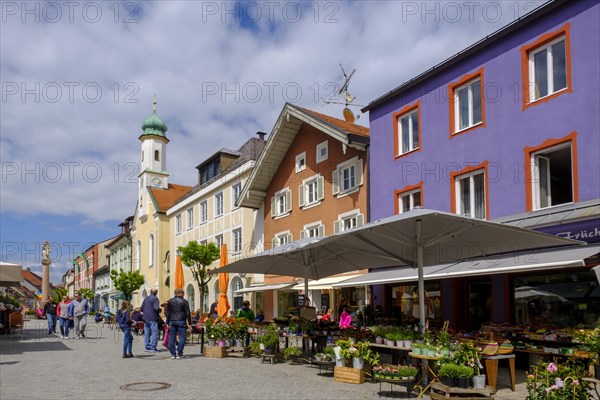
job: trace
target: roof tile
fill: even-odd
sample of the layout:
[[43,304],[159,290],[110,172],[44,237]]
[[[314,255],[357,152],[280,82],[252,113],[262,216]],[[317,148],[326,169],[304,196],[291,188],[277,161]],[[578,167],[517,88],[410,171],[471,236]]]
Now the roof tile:
[[156,201],[157,205],[159,209],[158,212],[166,212],[171,206],[175,204],[177,200],[183,196],[192,189],[192,187],[183,185],[175,184],[169,184],[168,189],[154,188],[149,188]]
[[347,122],[347,121],[332,117],[315,111],[300,107],[297,107],[302,110],[319,119],[331,125],[348,133],[369,137],[369,128],[351,123]]

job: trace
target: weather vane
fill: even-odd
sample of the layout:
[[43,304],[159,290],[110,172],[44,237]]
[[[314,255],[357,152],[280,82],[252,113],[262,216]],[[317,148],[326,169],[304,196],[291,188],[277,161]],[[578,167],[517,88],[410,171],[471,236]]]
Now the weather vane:
[[324,101],[325,104],[340,104],[346,106],[343,110],[343,116],[346,121],[350,123],[354,123],[356,119],[360,119],[360,115],[355,117],[354,113],[350,110],[349,106],[355,106],[362,107],[362,105],[357,104],[353,104],[356,97],[353,97],[349,90],[350,81],[357,69],[353,69],[348,75],[340,62],[340,67],[342,71],[344,78],[344,82],[337,94],[343,96],[343,102],[337,101]]

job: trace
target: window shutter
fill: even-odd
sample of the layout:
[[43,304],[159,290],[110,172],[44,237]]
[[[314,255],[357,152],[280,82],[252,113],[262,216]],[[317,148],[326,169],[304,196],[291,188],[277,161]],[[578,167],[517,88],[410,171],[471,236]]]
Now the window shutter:
[[288,238],[287,242],[290,243],[293,241],[293,237],[291,233],[290,233],[288,234],[287,235],[287,240]]
[[273,248],[277,247],[278,243],[278,238],[276,237],[275,236],[272,240],[272,248]]
[[335,234],[339,233],[341,229],[340,230],[340,225],[341,221],[340,220],[336,220],[335,222],[334,220],[334,234]]
[[271,200],[271,216],[274,217],[277,215],[276,202],[276,196],[273,196]]
[[300,231],[300,238],[303,239],[306,237],[306,229],[305,231],[304,229]]
[[305,186],[306,185],[302,184],[298,186],[299,190],[298,192],[299,194],[299,207],[304,207],[305,203]]
[[339,192],[339,170],[337,169],[333,171],[332,176],[332,193],[333,195],[337,195]]
[[356,172],[356,178],[357,186],[363,185],[363,162],[360,158],[355,164]]
[[319,200],[323,200],[324,198],[324,178],[323,176],[319,176],[318,178],[317,189],[317,199]]
[[286,202],[286,212],[290,212],[292,208],[292,201],[291,190],[287,190],[285,194]]
[[320,225],[318,228],[318,236],[320,237],[324,237],[325,235],[325,227],[324,225]]
[[364,225],[364,214],[358,214],[356,217],[357,227]]

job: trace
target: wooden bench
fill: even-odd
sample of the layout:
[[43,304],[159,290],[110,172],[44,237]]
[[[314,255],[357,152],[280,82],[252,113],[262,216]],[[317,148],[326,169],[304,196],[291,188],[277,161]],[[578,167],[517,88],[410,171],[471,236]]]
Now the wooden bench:
[[467,389],[447,386],[438,382],[431,382],[431,391],[429,395],[432,400],[445,400],[449,399],[472,400],[495,400],[492,396],[495,392],[495,388],[488,386],[482,389],[468,388]]

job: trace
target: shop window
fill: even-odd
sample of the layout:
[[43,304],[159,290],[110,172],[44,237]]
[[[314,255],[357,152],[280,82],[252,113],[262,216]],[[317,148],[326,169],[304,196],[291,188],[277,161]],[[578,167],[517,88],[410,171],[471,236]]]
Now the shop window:
[[[402,325],[414,325],[419,323],[420,316],[418,287],[415,283],[414,285],[407,285],[389,286],[391,292],[388,298],[390,302],[389,307],[392,317],[402,321]],[[432,326],[442,326],[442,318],[440,290],[440,284],[436,283],[425,283],[425,313],[427,318]]]
[[531,331],[549,326],[562,327],[571,327],[578,326],[593,327],[600,316],[600,286],[593,271],[589,270],[572,270],[574,271],[557,272],[535,275],[521,276],[512,278],[513,319],[515,323],[531,325]]

